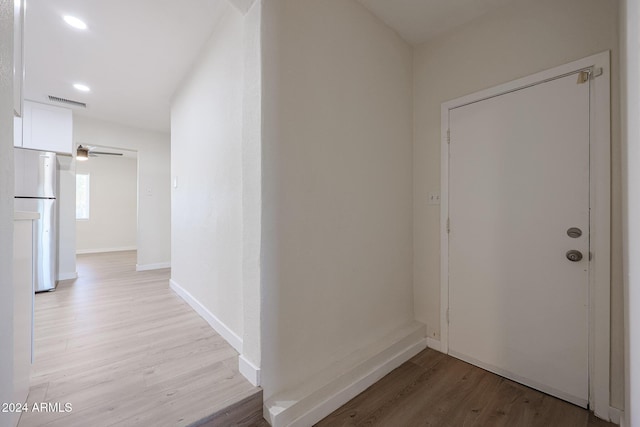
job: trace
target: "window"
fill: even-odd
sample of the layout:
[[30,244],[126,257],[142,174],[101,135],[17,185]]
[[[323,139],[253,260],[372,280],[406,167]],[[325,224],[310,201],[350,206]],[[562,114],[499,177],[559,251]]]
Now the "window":
[[90,212],[90,174],[76,174],[76,220],[88,220]]

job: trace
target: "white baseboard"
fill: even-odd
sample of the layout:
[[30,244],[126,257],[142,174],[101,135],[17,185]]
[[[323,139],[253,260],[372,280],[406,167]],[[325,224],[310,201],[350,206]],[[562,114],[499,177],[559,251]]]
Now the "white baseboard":
[[82,249],[76,250],[76,254],[78,255],[85,254],[104,253],[111,252],[132,251],[137,250],[137,246],[130,246],[126,247],[118,247],[108,248],[86,249]]
[[78,277],[78,273],[76,272],[70,272],[68,273],[60,273],[58,276],[58,281],[70,280],[77,279]]
[[257,386],[261,386],[260,377],[260,368],[258,368],[249,361],[245,359],[244,355],[239,355],[239,371],[252,385]]
[[170,288],[187,303],[221,336],[239,353],[242,354],[242,339],[237,335],[219,319],[205,307],[186,290],[178,284],[172,279],[170,279]]
[[370,346],[357,351],[307,380],[300,387],[277,394],[264,402],[264,417],[274,427],[299,427],[313,425],[378,381],[384,376],[426,348],[426,329],[424,324],[414,322],[398,330]]
[[610,406],[609,411],[609,417],[611,422],[618,425],[621,425],[621,423],[624,419],[624,412],[621,410]]
[[427,347],[434,350],[441,352],[442,352],[441,347],[441,341],[435,339],[430,337],[427,337],[426,340]]
[[136,264],[136,271],[140,272],[141,271],[145,271],[161,269],[170,268],[172,263],[168,262],[163,262],[165,263],[145,264]]

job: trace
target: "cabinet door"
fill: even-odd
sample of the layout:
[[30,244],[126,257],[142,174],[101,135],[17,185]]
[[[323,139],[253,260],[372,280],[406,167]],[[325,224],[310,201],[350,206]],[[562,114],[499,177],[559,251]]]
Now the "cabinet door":
[[23,148],[70,154],[72,153],[72,111],[68,109],[29,101],[25,101],[24,106],[23,129]]

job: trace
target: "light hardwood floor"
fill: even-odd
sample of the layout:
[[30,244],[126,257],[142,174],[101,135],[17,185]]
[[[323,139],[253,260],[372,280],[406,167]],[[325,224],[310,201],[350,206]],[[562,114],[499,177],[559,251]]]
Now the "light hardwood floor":
[[[28,402],[30,408],[35,402],[68,403],[72,405],[72,412],[27,412],[22,415],[19,427],[42,426],[180,426],[205,424],[210,425],[254,425],[261,422],[262,390],[251,385],[238,373],[237,352],[168,287],[169,269],[141,272],[135,272],[136,252],[118,252],[78,256],[78,279],[61,283],[55,292],[37,294],[35,301],[35,359]],[[240,410],[239,418],[235,418],[234,407]]]
[[317,427],[376,426],[395,426],[402,427],[437,426],[466,427],[476,426],[533,427],[614,427],[614,425],[598,419],[583,409],[499,376],[434,350],[427,349],[393,371],[378,382],[318,423]]

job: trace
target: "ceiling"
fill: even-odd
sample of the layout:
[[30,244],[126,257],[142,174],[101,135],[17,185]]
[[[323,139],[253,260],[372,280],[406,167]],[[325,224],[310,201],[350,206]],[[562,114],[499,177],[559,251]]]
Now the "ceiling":
[[[87,109],[73,108],[74,113],[153,130],[168,131],[170,126],[170,98],[228,6],[226,0],[29,0],[27,5],[24,40],[25,56],[25,99],[49,103],[48,95],[87,103]],[[87,23],[88,29],[83,31],[72,28],[63,21],[63,15],[73,15]],[[73,83],[84,83],[92,89],[89,93],[82,93],[73,88]]]
[[[25,99],[49,103],[48,95],[87,103],[87,109],[73,108],[74,113],[146,129],[170,131],[170,99],[196,58],[201,48],[229,6],[228,0],[29,0],[27,7],[24,39],[25,47]],[[358,0],[411,44],[419,44],[450,29],[464,24],[496,7],[504,5],[516,0]],[[68,26],[61,18],[65,15],[73,15],[86,22],[89,29],[82,31]],[[92,89],[89,93],[82,93],[73,88],[73,83],[84,83]],[[242,11],[253,0],[230,0]]]
[[400,36],[412,45],[418,45],[453,28],[463,25],[497,7],[511,3],[515,0],[357,0],[389,26],[398,32]]

